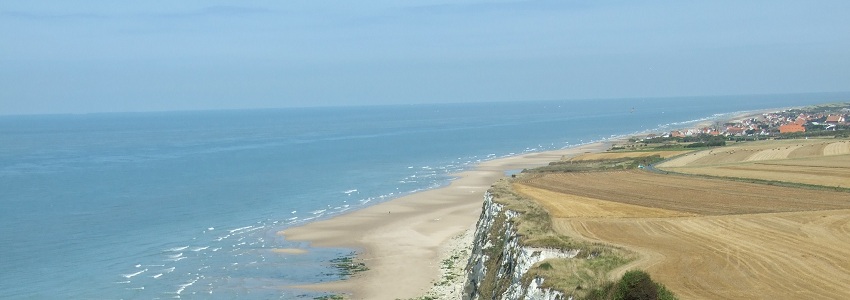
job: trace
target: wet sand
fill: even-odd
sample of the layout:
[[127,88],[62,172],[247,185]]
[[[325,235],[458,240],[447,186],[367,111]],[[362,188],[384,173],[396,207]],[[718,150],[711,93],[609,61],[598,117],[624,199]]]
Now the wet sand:
[[299,287],[345,294],[352,299],[405,299],[423,296],[439,277],[441,253],[454,246],[450,244],[453,238],[473,228],[479,217],[485,191],[498,179],[505,176],[506,171],[540,166],[559,159],[563,156],[608,150],[614,141],[605,141],[567,149],[520,155],[483,162],[474,169],[455,174],[455,178],[448,186],[409,195],[329,219],[282,231],[286,239],[296,241],[309,241],[313,247],[344,247],[357,249],[359,258],[367,264],[369,270],[347,280]]

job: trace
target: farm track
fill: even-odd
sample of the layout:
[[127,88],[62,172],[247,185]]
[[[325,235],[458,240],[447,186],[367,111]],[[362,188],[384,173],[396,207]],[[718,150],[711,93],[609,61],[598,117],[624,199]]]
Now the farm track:
[[[850,299],[850,231],[850,192],[802,189],[706,178],[635,171],[556,173],[532,175],[513,184],[516,191],[539,202],[551,213],[554,231],[579,239],[616,245],[639,253],[639,259],[612,272],[611,277],[616,278],[630,268],[645,269],[683,299]],[[850,163],[850,155],[837,160],[823,154],[843,152],[845,144],[824,143],[798,146],[785,140],[785,144],[761,150],[727,149],[727,157],[718,160],[716,156],[711,163],[726,162],[725,171],[740,175],[749,171],[763,171],[777,173],[780,168],[796,178],[826,173],[841,179]],[[699,152],[675,158],[695,162],[712,155]],[[760,159],[747,163],[754,153],[763,153],[760,158],[799,157],[781,160]]]
[[645,269],[684,299],[847,299],[850,295],[850,261],[846,259],[850,253],[850,210],[726,216],[633,219],[593,218],[555,219],[553,226],[556,231],[566,234],[574,233],[588,240],[613,244],[635,250],[643,258],[626,267]]
[[612,172],[560,173],[532,177],[519,182],[524,185],[566,194],[596,199],[703,215],[718,215],[764,213],[818,210],[850,209],[850,194],[844,192],[826,191],[816,191],[760,184],[659,174],[640,171],[616,171]]

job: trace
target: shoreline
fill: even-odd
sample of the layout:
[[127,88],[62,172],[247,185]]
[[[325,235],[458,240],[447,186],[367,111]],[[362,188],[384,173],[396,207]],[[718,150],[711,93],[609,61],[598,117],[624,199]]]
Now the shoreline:
[[[451,175],[454,179],[446,186],[415,193],[327,219],[283,230],[277,233],[290,241],[305,241],[310,243],[310,247],[329,247],[350,248],[356,250],[358,259],[362,260],[369,267],[368,271],[340,281],[294,286],[298,288],[342,294],[351,299],[402,299],[417,298],[426,295],[446,296],[458,293],[462,290],[462,283],[454,282],[446,286],[438,284],[446,271],[441,269],[441,262],[464,247],[462,236],[469,236],[479,218],[481,205],[484,194],[495,181],[505,176],[506,171],[542,166],[566,156],[592,152],[605,152],[614,144],[625,141],[630,137],[643,135],[660,130],[655,128],[562,149],[520,154],[481,162],[471,169]],[[776,108],[760,110],[733,112],[713,117],[685,122],[676,126],[705,126],[718,121],[725,122],[755,116],[789,108]]]
[[583,145],[565,149],[524,154],[482,162],[473,169],[453,174],[454,179],[447,186],[408,195],[328,219],[282,230],[278,233],[290,241],[308,241],[311,247],[338,247],[355,249],[359,259],[365,262],[370,270],[345,280],[302,286],[298,288],[343,294],[354,299],[402,299],[419,297],[427,293],[439,276],[442,249],[449,240],[462,234],[474,226],[479,217],[484,194],[495,181],[505,176],[506,171],[541,166],[565,156],[607,150],[618,138]]

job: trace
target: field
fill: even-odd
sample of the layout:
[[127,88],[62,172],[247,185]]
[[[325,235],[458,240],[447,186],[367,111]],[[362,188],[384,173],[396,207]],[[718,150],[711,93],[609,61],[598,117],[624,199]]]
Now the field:
[[776,181],[845,188],[850,187],[850,140],[813,139],[811,140],[791,140],[748,143],[687,154],[658,165],[658,169],[682,173]]
[[850,193],[837,191],[813,190],[677,175],[658,174],[642,171],[617,171],[534,174],[516,181],[513,186],[517,192],[535,200],[548,210],[553,219],[553,227],[558,233],[593,242],[612,244],[637,252],[641,258],[611,273],[612,279],[633,268],[644,269],[683,299],[850,299],[850,234]]

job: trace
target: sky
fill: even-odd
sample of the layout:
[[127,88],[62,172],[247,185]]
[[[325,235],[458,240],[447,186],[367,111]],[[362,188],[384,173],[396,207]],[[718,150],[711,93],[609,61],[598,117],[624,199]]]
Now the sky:
[[723,0],[695,1],[451,0],[361,1],[307,0],[267,1],[184,1],[162,0],[132,1],[28,1],[6,0],[0,2],[0,114],[74,113],[262,108],[352,105],[695,96],[850,91],[850,1]]

